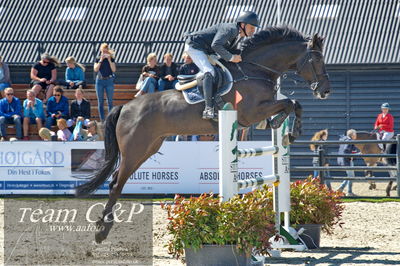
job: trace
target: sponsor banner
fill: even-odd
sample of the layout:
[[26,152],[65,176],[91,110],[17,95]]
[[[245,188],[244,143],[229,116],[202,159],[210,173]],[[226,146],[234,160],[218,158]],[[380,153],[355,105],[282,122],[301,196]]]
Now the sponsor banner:
[[[75,186],[85,182],[90,175],[104,163],[104,142],[2,142],[0,152],[0,190],[7,194],[73,194]],[[154,193],[158,194],[183,193],[196,193],[211,192],[218,193],[219,174],[218,163],[218,142],[164,142],[160,150],[146,161],[137,171],[130,176],[124,188],[123,193]],[[272,174],[272,160],[271,155],[240,159],[238,165],[238,179],[242,180]],[[264,141],[239,142],[239,148],[252,148],[271,145],[271,142]],[[96,193],[101,194],[108,194],[108,180]]]

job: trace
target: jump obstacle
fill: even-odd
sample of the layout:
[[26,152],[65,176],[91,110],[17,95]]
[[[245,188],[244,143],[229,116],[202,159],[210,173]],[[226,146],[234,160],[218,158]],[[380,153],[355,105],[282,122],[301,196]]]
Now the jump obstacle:
[[[272,130],[272,146],[267,147],[244,149],[238,149],[237,142],[238,123],[237,122],[237,111],[232,109],[230,110],[219,110],[219,117],[219,190],[221,201],[227,201],[235,195],[242,189],[251,187],[255,188],[261,185],[266,184],[273,185],[273,194],[275,217],[275,223],[276,231],[287,238],[290,245],[279,244],[274,246],[274,248],[284,248],[295,249],[301,251],[306,247],[293,238],[289,233],[290,219],[289,215],[290,209],[290,167],[289,146],[283,146],[283,138],[288,132],[289,119],[287,118],[280,128]],[[245,180],[238,180],[238,159],[258,156],[269,155],[270,153],[273,157],[272,164],[273,174],[271,175]],[[276,98],[281,99],[286,98],[278,90]],[[284,212],[284,227],[281,226],[281,213]]]

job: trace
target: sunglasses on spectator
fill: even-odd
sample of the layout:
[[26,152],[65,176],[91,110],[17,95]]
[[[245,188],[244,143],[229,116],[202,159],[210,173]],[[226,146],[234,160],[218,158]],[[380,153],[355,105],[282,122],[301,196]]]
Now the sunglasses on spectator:
[[8,96],[13,95],[15,94],[11,93],[7,93],[6,95]]
[[44,64],[49,64],[51,62],[47,61],[43,61]]
[[61,96],[61,94],[54,94],[54,96]]

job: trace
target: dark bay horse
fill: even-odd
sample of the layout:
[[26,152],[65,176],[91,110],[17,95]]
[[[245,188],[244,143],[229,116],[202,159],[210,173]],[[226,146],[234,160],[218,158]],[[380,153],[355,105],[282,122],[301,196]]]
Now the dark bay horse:
[[[380,163],[385,165],[396,166],[396,159],[394,158],[370,157],[368,158],[362,158],[367,166],[376,166]],[[382,151],[378,144],[374,143],[370,143],[366,144],[356,144],[355,146],[360,150],[362,154],[378,154],[382,153]],[[377,137],[375,133],[373,133],[362,131],[357,131],[357,140],[377,140]],[[385,154],[395,154],[397,146],[396,144],[386,144]],[[393,181],[389,181],[389,182],[386,188],[386,195],[390,197],[390,192],[392,188]],[[376,185],[374,181],[369,181],[369,189],[375,189]],[[397,175],[396,171],[389,171],[389,175],[392,177],[398,176]],[[372,177],[373,175],[372,171],[366,171],[366,177]]]
[[[103,213],[103,217],[96,224],[102,229],[95,234],[96,242],[101,242],[106,238],[113,224],[113,215],[112,210],[128,178],[152,155],[158,151],[166,137],[172,135],[193,135],[214,134],[218,133],[218,122],[202,119],[203,103],[191,105],[186,102],[181,92],[174,90],[169,90],[140,97],[122,106],[115,107],[106,118],[105,127],[105,163],[88,182],[76,188],[76,196],[85,196],[94,191],[112,175],[112,180],[109,186],[110,190],[110,196]],[[278,127],[292,111],[295,115],[292,132],[289,138],[292,143],[301,133],[301,119],[302,111],[301,106],[297,101],[288,99],[275,100],[276,91],[275,86],[277,78],[284,72],[294,68],[302,78],[308,81],[315,97],[322,99],[326,98],[330,92],[330,83],[326,71],[322,52],[323,38],[316,34],[311,38],[307,38],[297,31],[288,27],[272,27],[256,34],[244,42],[242,49],[242,62],[237,65],[233,63],[222,62],[230,70],[234,79],[233,89],[223,97],[223,101],[233,103],[236,89],[244,98],[238,105],[238,121],[241,125],[246,127],[276,115],[271,121],[270,126]]]

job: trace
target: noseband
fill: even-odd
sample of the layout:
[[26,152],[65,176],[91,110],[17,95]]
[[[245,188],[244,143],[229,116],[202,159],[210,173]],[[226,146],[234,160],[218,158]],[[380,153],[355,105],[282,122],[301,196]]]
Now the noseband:
[[325,72],[321,74],[317,74],[316,70],[312,56],[313,52],[314,54],[318,54],[322,56],[322,52],[315,50],[313,50],[307,49],[306,57],[300,67],[295,73],[296,75],[300,75],[300,74],[305,66],[306,64],[310,64],[311,66],[313,78],[310,84],[311,89],[314,91],[318,88],[321,79],[324,78],[328,79],[329,77],[329,75]]

